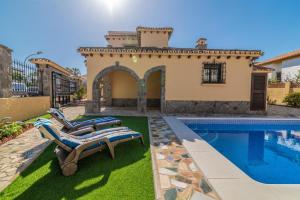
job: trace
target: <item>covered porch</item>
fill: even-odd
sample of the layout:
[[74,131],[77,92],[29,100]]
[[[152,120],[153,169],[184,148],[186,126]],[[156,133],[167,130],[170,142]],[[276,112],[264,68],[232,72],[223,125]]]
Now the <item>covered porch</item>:
[[121,66],[116,63],[116,65],[104,68],[103,70],[98,73],[93,81],[92,94],[92,100],[87,101],[86,106],[86,114],[103,114],[107,112],[111,113],[127,112],[125,113],[132,112],[137,114],[142,114],[148,111],[160,112],[164,112],[165,104],[165,67],[163,66],[154,67],[145,72],[144,76],[140,78],[135,71],[125,66]]

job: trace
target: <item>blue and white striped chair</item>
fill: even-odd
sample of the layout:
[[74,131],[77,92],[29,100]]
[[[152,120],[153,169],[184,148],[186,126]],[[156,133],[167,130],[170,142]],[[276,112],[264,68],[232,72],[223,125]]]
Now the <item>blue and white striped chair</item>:
[[107,147],[108,147],[111,155],[114,160],[115,156],[114,149],[117,144],[136,139],[140,140],[143,145],[143,134],[132,130],[126,127],[109,128],[79,136],[64,133],[64,132],[57,129],[50,120],[41,119],[36,122],[35,125],[38,129],[43,137],[47,138],[55,142],[57,145],[55,152],[58,158],[60,166],[62,170],[63,175],[68,176],[73,175],[77,170],[77,164],[79,160],[92,154],[102,150]]
[[97,130],[101,128],[101,127],[115,125],[121,125],[122,121],[114,117],[104,117],[98,118],[82,121],[70,121],[66,119],[64,115],[59,109],[51,108],[50,108],[49,112],[51,115],[53,117],[63,125],[65,130],[68,132],[71,132],[80,129],[88,127],[92,127],[95,130]]

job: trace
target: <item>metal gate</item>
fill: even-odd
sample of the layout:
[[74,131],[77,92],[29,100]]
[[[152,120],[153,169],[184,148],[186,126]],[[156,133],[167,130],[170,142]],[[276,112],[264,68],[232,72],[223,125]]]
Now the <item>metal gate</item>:
[[52,107],[57,108],[61,106],[65,105],[71,102],[71,94],[73,94],[76,90],[76,83],[73,81],[69,80],[69,78],[61,74],[54,72],[52,72]]

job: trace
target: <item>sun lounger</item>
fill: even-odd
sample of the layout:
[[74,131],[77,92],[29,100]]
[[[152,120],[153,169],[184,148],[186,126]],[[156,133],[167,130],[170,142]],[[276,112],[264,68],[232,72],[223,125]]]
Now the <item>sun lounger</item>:
[[139,139],[143,145],[143,135],[128,128],[122,127],[113,128],[97,131],[79,136],[71,134],[67,134],[59,130],[55,127],[51,121],[40,120],[35,123],[35,125],[39,130],[42,136],[49,139],[54,141],[57,145],[55,152],[58,158],[60,166],[62,170],[63,175],[68,176],[73,175],[77,170],[77,164],[79,160],[90,155],[103,150],[104,148],[108,147],[111,155],[114,160],[115,156],[114,149],[117,144],[136,139]]
[[104,117],[98,118],[82,121],[70,121],[66,119],[63,113],[59,110],[54,108],[50,108],[49,112],[51,115],[53,117],[64,126],[64,129],[68,132],[72,132],[83,128],[87,128],[89,127],[94,129],[95,130],[108,126],[117,125],[121,125],[121,120],[118,119],[114,117]]

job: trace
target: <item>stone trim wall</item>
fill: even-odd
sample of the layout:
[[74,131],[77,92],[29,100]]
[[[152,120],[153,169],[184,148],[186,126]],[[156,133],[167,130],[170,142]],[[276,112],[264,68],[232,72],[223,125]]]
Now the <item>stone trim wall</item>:
[[11,82],[12,84],[11,75],[12,57],[12,50],[5,46],[0,44],[0,72],[1,76],[0,81],[0,98],[5,98],[10,97],[12,96],[11,89]]
[[223,114],[242,114],[249,113],[250,109],[250,102],[246,101],[191,101],[171,100],[167,100],[166,103],[166,113],[187,113],[208,114],[218,113]]
[[160,99],[147,99],[147,107],[158,107],[162,104],[161,103]]
[[120,98],[119,98],[112,98],[112,106],[121,107],[136,107],[137,105],[137,99]]
[[93,113],[99,113],[101,109],[99,102],[100,101],[86,101],[85,106],[85,113],[90,113],[88,114]]

